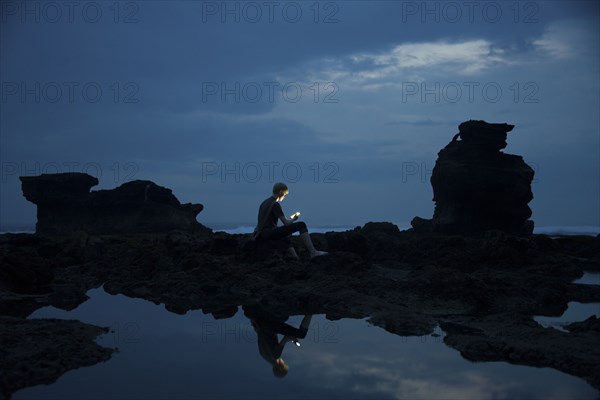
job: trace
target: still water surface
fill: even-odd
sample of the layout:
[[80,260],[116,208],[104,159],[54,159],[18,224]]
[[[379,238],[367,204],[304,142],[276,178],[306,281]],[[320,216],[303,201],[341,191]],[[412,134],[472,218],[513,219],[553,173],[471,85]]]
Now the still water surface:
[[[161,305],[120,295],[112,296],[99,287],[88,292],[89,300],[69,312],[50,307],[37,310],[29,318],[49,318],[76,319],[92,324],[111,327],[112,332],[98,338],[98,343],[108,347],[119,347],[119,352],[106,362],[68,372],[51,385],[27,388],[15,393],[13,399],[167,399],[218,398],[362,398],[460,399],[590,399],[598,397],[598,392],[584,381],[552,369],[517,366],[499,362],[473,363],[463,359],[460,354],[443,343],[443,330],[435,329],[440,336],[402,337],[371,325],[366,320],[346,319],[331,322],[322,315],[313,316],[307,336],[300,341],[300,347],[289,342],[281,355],[290,367],[286,378],[276,378],[267,362],[259,354],[256,333],[241,308],[233,318],[217,320],[197,309],[181,316],[170,312]],[[298,327],[304,316],[291,316],[286,323]]]

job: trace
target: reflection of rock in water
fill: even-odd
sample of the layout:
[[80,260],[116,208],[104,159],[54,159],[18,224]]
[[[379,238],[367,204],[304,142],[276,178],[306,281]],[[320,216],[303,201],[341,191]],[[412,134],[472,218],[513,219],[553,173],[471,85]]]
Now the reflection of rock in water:
[[43,384],[51,384],[67,371],[109,360],[114,350],[102,347],[95,343],[94,339],[101,334],[106,333],[108,329],[102,328],[72,320],[58,320],[54,319],[28,320],[0,316],[0,397],[10,398],[11,394],[22,388]]
[[195,220],[203,208],[201,204],[181,204],[169,189],[157,185],[150,181],[137,180],[126,183],[112,190],[103,190],[90,192],[90,188],[99,183],[97,179],[87,174],[79,173],[62,173],[60,174],[44,174],[40,176],[20,177],[24,196],[38,206],[36,232],[40,234],[68,234],[78,230],[83,230],[91,234],[157,232],[166,232],[172,229],[183,229],[191,231],[209,231]]
[[448,145],[440,151],[431,178],[436,205],[433,218],[430,222],[417,218],[412,225],[417,229],[445,233],[460,233],[475,234],[495,229],[517,234],[531,234],[533,230],[533,222],[528,220],[532,213],[527,204],[534,198],[530,187],[535,171],[524,162],[522,157],[503,153],[500,150],[506,147],[507,134],[515,126],[506,124],[494,124],[472,120],[459,124],[459,131]]

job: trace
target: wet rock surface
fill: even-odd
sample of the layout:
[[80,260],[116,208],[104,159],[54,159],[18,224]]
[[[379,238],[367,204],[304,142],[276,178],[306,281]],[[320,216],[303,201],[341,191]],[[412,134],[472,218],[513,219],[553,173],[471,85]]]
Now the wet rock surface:
[[[553,368],[583,378],[600,389],[600,373],[596,367],[600,362],[598,325],[595,319],[566,327],[569,333],[542,327],[533,320],[534,315],[558,316],[562,314],[570,301],[600,302],[600,290],[591,286],[571,283],[586,271],[600,271],[600,238],[586,236],[553,238],[543,235],[517,236],[493,230],[482,237],[443,235],[424,236],[413,231],[400,231],[395,225],[387,223],[370,223],[349,231],[311,235],[316,246],[331,254],[310,260],[297,238],[293,238],[301,260],[287,259],[284,250],[276,245],[258,248],[248,235],[231,235],[221,232],[201,234],[177,230],[162,234],[95,235],[79,232],[66,236],[49,236],[10,234],[0,236],[1,277],[0,284],[0,310],[2,315],[22,320],[38,308],[47,305],[69,310],[84,302],[88,290],[103,285],[106,292],[165,304],[167,310],[180,314],[199,309],[218,318],[230,317],[242,306],[256,305],[276,315],[324,314],[329,319],[364,318],[392,333],[405,336],[431,334],[438,325],[446,332],[445,342],[472,361],[503,361],[516,364]],[[2,347],[13,358],[21,357],[19,348]],[[82,365],[89,365],[89,358],[82,356]],[[74,334],[64,330],[66,338]]]

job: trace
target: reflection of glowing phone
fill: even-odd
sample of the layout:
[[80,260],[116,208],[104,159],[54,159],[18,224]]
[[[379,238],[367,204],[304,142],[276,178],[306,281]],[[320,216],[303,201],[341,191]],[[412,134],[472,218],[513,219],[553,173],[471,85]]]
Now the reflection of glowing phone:
[[293,219],[300,216],[301,215],[300,212],[297,212],[293,214],[290,217],[290,219]]

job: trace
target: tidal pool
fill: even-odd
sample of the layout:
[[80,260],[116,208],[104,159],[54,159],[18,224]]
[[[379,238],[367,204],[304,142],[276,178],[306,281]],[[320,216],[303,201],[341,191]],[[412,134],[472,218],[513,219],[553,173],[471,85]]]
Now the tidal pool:
[[[600,318],[600,303],[589,303],[569,302],[567,310],[562,315],[557,317],[535,316],[534,320],[544,327],[549,327],[566,332],[568,331],[562,327],[574,322],[583,321],[593,315]],[[584,276],[572,282],[574,283],[592,285],[600,285],[600,273],[594,272],[584,272]]]
[[554,328],[561,331],[568,332],[563,326],[575,322],[583,321],[593,315],[600,318],[600,303],[589,303],[569,302],[567,310],[562,315],[557,317],[535,316],[534,320],[538,322],[541,326]]
[[585,271],[583,276],[576,280],[572,282],[574,283],[583,284],[596,285],[600,285],[600,272],[593,272]]
[[[50,318],[75,319],[92,324],[111,327],[111,332],[98,338],[98,344],[119,349],[108,362],[67,372],[53,384],[25,388],[15,393],[12,399],[181,399],[214,398],[345,398],[476,399],[593,399],[598,397],[598,391],[581,379],[547,368],[516,366],[501,362],[473,363],[462,358],[459,353],[443,344],[444,333],[438,327],[432,336],[404,337],[392,334],[363,320],[349,319],[329,321],[322,315],[313,315],[307,335],[297,348],[292,342],[287,344],[282,355],[290,368],[285,378],[275,378],[270,364],[260,356],[255,330],[241,309],[231,318],[218,320],[197,310],[180,315],[169,312],[161,305],[120,295],[112,296],[99,287],[88,292],[89,300],[70,312],[48,307],[37,310],[28,318]],[[304,316],[291,316],[286,323],[298,327]]]

